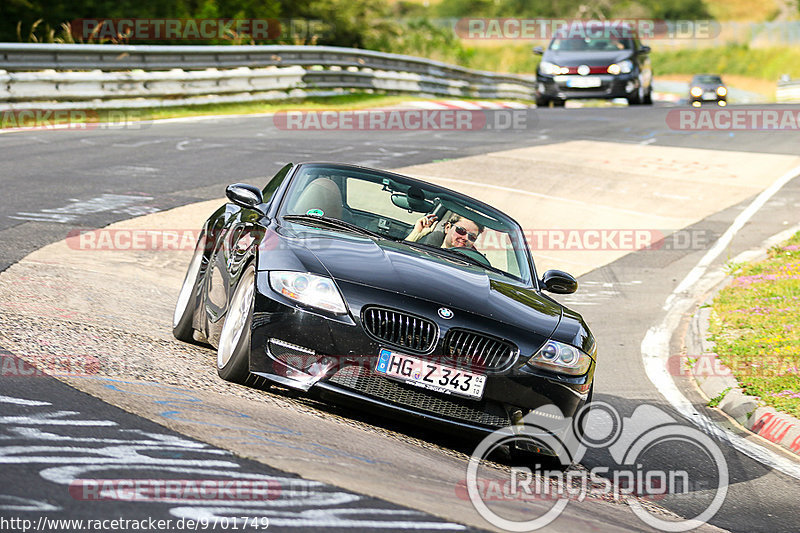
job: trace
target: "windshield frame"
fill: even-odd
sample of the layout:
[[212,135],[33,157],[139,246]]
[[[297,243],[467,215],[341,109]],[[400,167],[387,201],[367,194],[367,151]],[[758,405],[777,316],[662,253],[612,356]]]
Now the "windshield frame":
[[[538,290],[539,286],[535,263],[521,227],[518,222],[505,213],[487,204],[469,196],[435,184],[407,176],[386,171],[346,164],[313,162],[298,164],[292,173],[291,181],[285,189],[275,212],[275,218],[283,222],[283,217],[288,214],[289,203],[307,172],[322,169],[330,170],[332,175],[340,175],[347,178],[363,179],[379,183],[383,180],[388,179],[402,186],[415,186],[427,191],[436,191],[449,202],[465,204],[467,208],[490,215],[503,226],[513,247],[520,272],[519,276],[501,269],[487,267],[486,272],[503,277],[504,281],[512,281]],[[332,228],[324,228],[333,231],[345,231]],[[293,224],[289,219],[284,223]]]

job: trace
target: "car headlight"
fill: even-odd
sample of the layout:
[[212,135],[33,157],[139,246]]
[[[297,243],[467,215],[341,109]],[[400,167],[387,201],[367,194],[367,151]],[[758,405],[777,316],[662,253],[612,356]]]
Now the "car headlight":
[[695,97],[699,97],[701,96],[703,92],[702,88],[698,87],[692,87],[690,91],[690,94]]
[[613,75],[617,75],[621,73],[630,73],[633,69],[633,62],[630,60],[623,60],[621,62],[609,65],[607,72]]
[[591,357],[579,349],[567,344],[552,340],[548,340],[530,360],[526,364],[534,368],[543,368],[554,372],[572,375],[582,375],[587,372],[591,364]]
[[539,65],[539,69],[542,74],[551,75],[567,74],[568,68],[563,68],[559,66],[549,62],[545,61],[541,61]]
[[306,305],[339,314],[346,313],[346,307],[344,301],[335,284],[330,278],[308,273],[287,271],[269,271],[269,280],[271,288],[281,295]]
[[727,90],[726,87],[721,86],[716,89],[717,96],[724,96],[727,94]]

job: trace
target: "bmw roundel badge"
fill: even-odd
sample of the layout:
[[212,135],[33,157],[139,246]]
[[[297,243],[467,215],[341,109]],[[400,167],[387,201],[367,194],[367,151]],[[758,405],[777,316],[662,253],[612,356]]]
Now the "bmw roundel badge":
[[441,318],[446,319],[451,319],[454,315],[453,311],[448,308],[444,307],[442,307],[438,309],[438,314]]

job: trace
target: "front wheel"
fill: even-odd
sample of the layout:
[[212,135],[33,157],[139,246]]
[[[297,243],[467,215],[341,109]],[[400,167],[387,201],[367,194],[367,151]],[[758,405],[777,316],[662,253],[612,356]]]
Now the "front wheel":
[[646,105],[651,105],[653,104],[652,95],[652,86],[648,87],[648,88],[644,98],[643,103]]
[[217,368],[219,376],[228,381],[243,384],[247,381],[250,375],[249,368],[249,358],[255,287],[255,266],[251,263],[245,269],[237,285],[224,321],[217,352]]

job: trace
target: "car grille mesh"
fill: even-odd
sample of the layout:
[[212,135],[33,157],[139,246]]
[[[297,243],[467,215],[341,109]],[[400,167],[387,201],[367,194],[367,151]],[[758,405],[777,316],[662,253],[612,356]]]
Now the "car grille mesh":
[[446,354],[445,358],[457,366],[462,367],[467,367],[477,370],[498,371],[506,368],[513,363],[517,351],[516,346],[508,342],[471,331],[456,329],[452,329],[448,333],[445,343]]
[[364,310],[362,317],[362,322],[365,329],[369,334],[384,342],[412,351],[422,353],[428,352],[433,348],[438,336],[437,326],[431,321],[404,313],[377,307],[370,307]]
[[350,366],[339,370],[329,381],[344,388],[356,390],[367,396],[373,397],[406,407],[445,417],[497,428],[510,426],[510,422],[503,407],[497,403],[486,400],[478,401],[449,396],[404,384],[379,376],[370,370],[360,366]]

